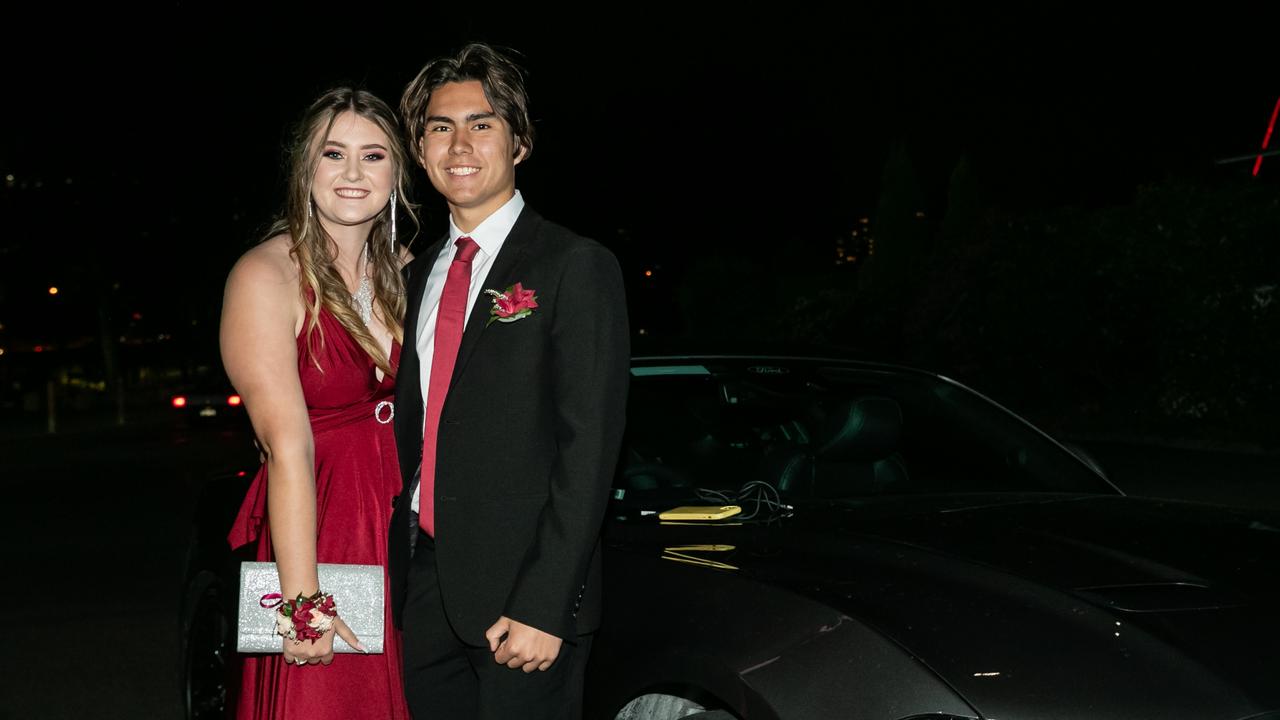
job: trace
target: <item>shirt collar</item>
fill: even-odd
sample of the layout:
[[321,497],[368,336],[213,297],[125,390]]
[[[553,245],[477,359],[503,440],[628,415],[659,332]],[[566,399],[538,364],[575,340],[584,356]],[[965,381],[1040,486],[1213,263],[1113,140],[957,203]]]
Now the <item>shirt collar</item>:
[[459,237],[465,235],[471,237],[486,256],[492,256],[498,252],[525,205],[519,190],[515,190],[513,197],[483,221],[471,233],[464,233],[456,227],[451,214],[449,218],[449,241],[448,248],[452,248]]

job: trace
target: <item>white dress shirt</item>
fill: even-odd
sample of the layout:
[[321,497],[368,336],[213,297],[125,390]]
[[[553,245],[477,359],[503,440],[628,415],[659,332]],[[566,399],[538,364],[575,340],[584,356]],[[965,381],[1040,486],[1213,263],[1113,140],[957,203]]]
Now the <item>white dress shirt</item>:
[[[482,285],[494,261],[525,204],[518,189],[512,198],[483,221],[469,234],[458,229],[451,215],[449,221],[449,237],[435,259],[426,283],[418,320],[416,347],[420,363],[420,384],[424,410],[427,403],[434,349],[434,337],[439,306],[449,267],[457,250],[454,242],[463,235],[469,236],[480,248],[472,260],[471,276],[464,321],[464,331],[472,310],[483,289]],[[420,484],[414,492],[410,508],[417,513],[419,508]],[[500,291],[505,288],[492,288]]]

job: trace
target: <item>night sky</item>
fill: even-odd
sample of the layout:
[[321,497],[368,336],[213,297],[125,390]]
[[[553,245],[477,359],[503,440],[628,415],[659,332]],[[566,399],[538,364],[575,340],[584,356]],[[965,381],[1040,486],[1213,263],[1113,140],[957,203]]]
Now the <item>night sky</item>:
[[[473,38],[513,47],[525,53],[539,138],[532,158],[519,169],[518,186],[544,215],[612,245],[626,244],[634,262],[677,262],[685,252],[726,253],[762,264],[791,243],[824,243],[874,210],[886,159],[894,147],[905,149],[918,176],[925,212],[941,211],[948,176],[962,155],[979,171],[994,203],[1015,207],[1125,203],[1138,184],[1177,172],[1209,177],[1247,174],[1249,163],[1218,167],[1213,160],[1256,152],[1280,89],[1274,22],[1244,13],[1118,20],[1108,10],[1063,4],[1006,12],[910,7],[887,10],[848,9],[848,21],[826,14],[791,15],[730,4],[690,18],[677,5],[641,4],[592,16],[430,7],[408,13],[377,5],[267,14],[172,2],[143,16],[112,13],[11,26],[7,107],[0,124],[0,168],[6,176],[0,256],[0,322],[25,332],[70,320],[39,294],[49,285],[62,285],[64,307],[91,307],[89,286],[106,284],[147,314],[193,304],[215,315],[222,277],[279,205],[284,141],[290,125],[314,96],[331,85],[355,82],[396,105],[401,89],[427,59]],[[441,202],[419,173],[427,239],[445,228]],[[1280,158],[1272,158],[1260,181],[1280,175]]]

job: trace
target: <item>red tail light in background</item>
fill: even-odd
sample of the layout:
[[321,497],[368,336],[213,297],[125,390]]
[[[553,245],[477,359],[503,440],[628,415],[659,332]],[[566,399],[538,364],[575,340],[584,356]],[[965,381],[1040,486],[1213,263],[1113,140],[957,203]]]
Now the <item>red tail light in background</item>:
[[227,398],[227,404],[233,406],[238,406],[242,404],[242,398],[238,395],[232,395]]
[[187,398],[183,396],[176,396],[172,398],[172,403],[173,407],[177,408],[181,408],[186,406],[187,402]]

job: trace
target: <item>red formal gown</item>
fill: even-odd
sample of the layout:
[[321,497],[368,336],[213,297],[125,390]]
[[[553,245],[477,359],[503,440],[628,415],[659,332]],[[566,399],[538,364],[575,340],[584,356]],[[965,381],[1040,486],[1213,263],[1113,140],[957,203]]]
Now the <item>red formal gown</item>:
[[[308,334],[305,328],[298,339],[298,368],[314,438],[318,562],[386,565],[392,498],[402,490],[392,425],[388,422],[393,396],[393,377],[378,380],[374,362],[327,310],[321,310],[319,329],[311,334],[312,353],[307,350]],[[236,707],[237,718],[320,720],[409,718],[402,686],[400,635],[393,627],[388,603],[385,621],[384,654],[337,654],[331,665],[287,665],[280,654],[245,655]],[[264,465],[251,486],[228,539],[234,548],[256,541],[258,560],[274,560],[267,516],[267,473]],[[394,344],[390,363],[397,366],[400,347]],[[334,597],[341,615],[343,598]]]

